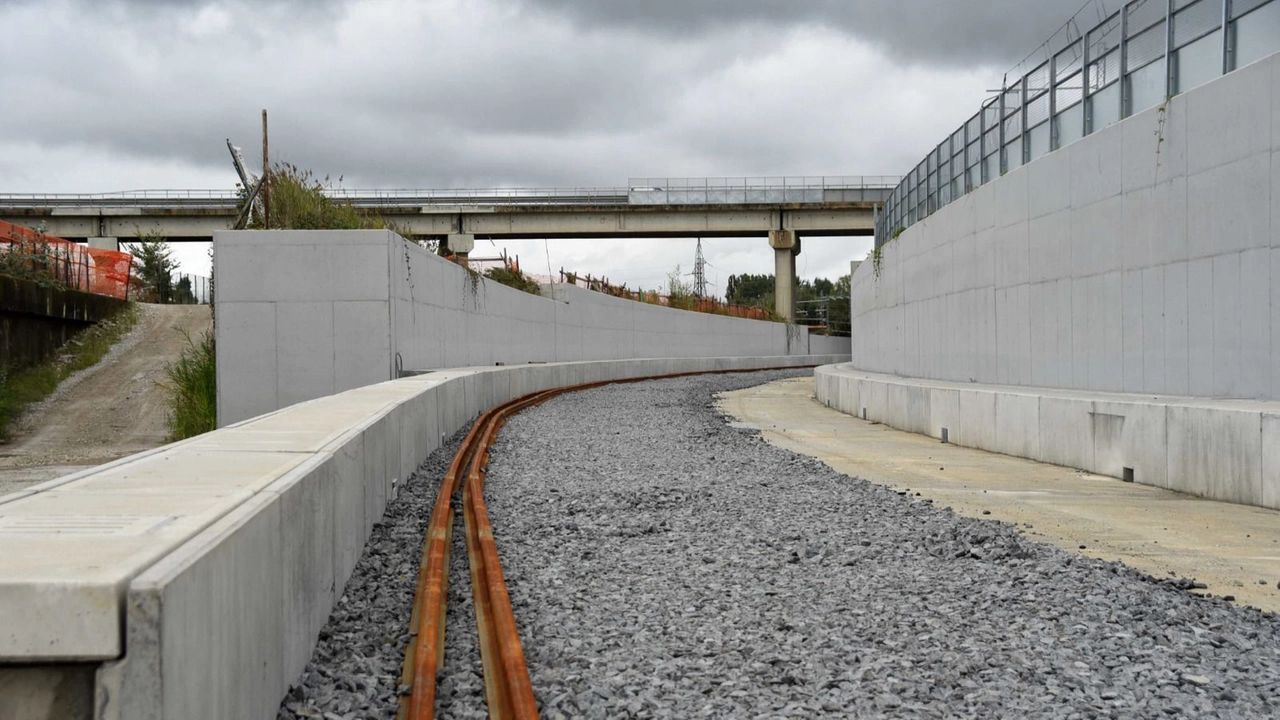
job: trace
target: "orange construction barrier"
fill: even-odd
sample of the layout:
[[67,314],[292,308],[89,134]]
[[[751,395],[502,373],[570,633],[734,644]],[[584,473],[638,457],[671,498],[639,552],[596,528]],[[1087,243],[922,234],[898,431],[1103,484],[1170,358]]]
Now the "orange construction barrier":
[[[59,238],[43,234],[27,228],[0,221],[0,253],[10,253],[10,258],[0,258],[0,267],[4,266],[6,260],[29,269],[38,270],[68,288],[128,300],[133,257],[130,253],[92,248]],[[12,253],[18,253],[21,258],[13,258]]]

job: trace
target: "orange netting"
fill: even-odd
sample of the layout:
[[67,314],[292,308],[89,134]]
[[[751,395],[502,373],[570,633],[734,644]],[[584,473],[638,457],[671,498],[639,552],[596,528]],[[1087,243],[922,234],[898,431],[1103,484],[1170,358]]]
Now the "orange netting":
[[92,248],[0,221],[0,255],[0,268],[7,268],[11,273],[28,274],[49,279],[67,288],[124,299],[128,299],[133,257],[129,253]]

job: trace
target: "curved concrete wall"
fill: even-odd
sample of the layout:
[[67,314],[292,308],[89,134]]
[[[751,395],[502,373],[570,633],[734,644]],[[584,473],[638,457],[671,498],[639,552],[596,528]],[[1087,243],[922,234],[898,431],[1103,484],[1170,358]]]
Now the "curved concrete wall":
[[0,554],[0,709],[21,697],[30,718],[80,718],[65,708],[97,705],[95,717],[110,720],[274,718],[281,698],[308,661],[317,638],[385,507],[429,452],[483,410],[516,396],[553,387],[666,373],[808,365],[845,360],[848,356],[644,359],[455,369],[377,384],[306,402],[223,429],[0,498],[0,526],[5,552]]
[[1222,501],[1280,509],[1280,403],[1249,400],[1221,400],[1006,386],[926,380],[863,372],[847,364],[819,368],[814,374],[817,400],[842,412],[896,428],[941,439],[945,428],[950,443],[1070,467]]
[[1091,135],[1013,171],[938,211],[884,246],[881,262],[863,262],[852,279],[853,363],[859,370],[949,381],[1188,396],[1277,399],[1280,393],[1280,222],[1280,54],[1234,72]]
[[834,339],[810,339],[806,330],[781,324],[676,310],[617,298],[569,286],[555,285],[553,297],[537,297],[470,275],[461,268],[388,231],[244,231],[215,233],[219,422],[224,425],[296,403],[397,377],[398,371],[514,363],[640,358],[806,355],[821,351],[848,352]]

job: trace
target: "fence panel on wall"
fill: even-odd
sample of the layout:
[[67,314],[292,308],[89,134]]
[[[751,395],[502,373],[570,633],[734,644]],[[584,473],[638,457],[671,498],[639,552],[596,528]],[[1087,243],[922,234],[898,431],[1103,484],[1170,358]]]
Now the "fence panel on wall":
[[876,226],[877,248],[909,226],[999,176],[1136,113],[1155,107],[1173,96],[1280,51],[1280,0],[1133,0],[1103,18],[1101,1],[1086,6],[1042,47],[1043,55],[1007,77],[998,93],[984,103],[978,113],[937,145],[890,193]]

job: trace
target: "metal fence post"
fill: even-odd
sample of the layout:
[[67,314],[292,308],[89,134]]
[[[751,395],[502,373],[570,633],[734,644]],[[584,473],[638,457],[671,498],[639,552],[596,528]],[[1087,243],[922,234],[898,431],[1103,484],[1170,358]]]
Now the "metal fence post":
[[1225,75],[1233,69],[1234,62],[1233,53],[1233,45],[1231,35],[1232,28],[1231,24],[1232,0],[1223,0],[1222,17],[1222,74]]
[[1022,154],[1020,165],[1024,165],[1030,161],[1029,115],[1027,106],[1029,94],[1028,89],[1028,81],[1030,77],[1030,73],[1022,75],[1021,82],[1021,106],[1019,111],[1021,135],[1020,136],[1020,147]]
[[1082,68],[1081,72],[1082,94],[1082,120],[1081,137],[1086,136],[1092,133],[1092,110],[1090,100],[1090,72],[1091,52],[1090,41],[1093,28],[1084,32],[1082,40]]
[[1177,69],[1173,54],[1174,30],[1174,0],[1166,0],[1166,38],[1165,51],[1166,73],[1166,86],[1165,99],[1173,96],[1177,87]]
[[998,159],[999,169],[1001,173],[1007,172],[1005,153],[1005,148],[1007,143],[1006,134],[1006,122],[1005,120],[1006,108],[1007,77],[1002,80],[1002,87],[999,102],[999,109],[997,122],[999,126],[999,140]]
[[[1130,6],[1136,6],[1136,3],[1131,3],[1122,7],[1120,11],[1119,74],[1118,80],[1119,86],[1118,96],[1120,101],[1119,114],[1120,119],[1127,117],[1127,109],[1130,105],[1129,97],[1130,93],[1128,79],[1128,11]],[[1139,3],[1146,0],[1138,0]]]

